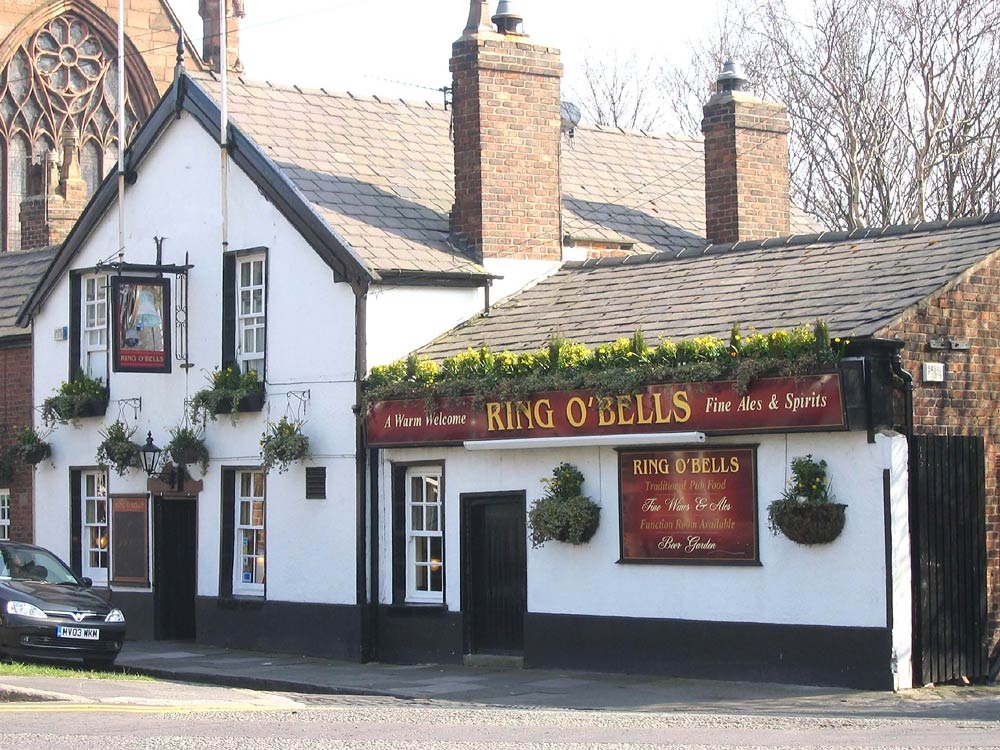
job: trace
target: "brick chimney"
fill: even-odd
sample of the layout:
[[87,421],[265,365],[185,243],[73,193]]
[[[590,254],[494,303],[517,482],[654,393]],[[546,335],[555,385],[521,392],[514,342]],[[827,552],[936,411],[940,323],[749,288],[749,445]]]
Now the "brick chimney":
[[717,81],[717,91],[703,107],[702,130],[704,136],[705,166],[706,236],[712,243],[729,243],[788,235],[790,231],[789,207],[788,124],[787,111],[783,105],[759,100],[742,90],[746,82],[737,65],[728,61]]
[[21,249],[45,247],[61,243],[69,233],[88,202],[87,185],[81,174],[79,133],[72,123],[68,123],[60,140],[63,154],[61,167],[54,152],[47,152],[42,156],[41,163],[28,165],[28,176],[27,195],[20,205]]
[[562,70],[558,50],[533,44],[518,28],[522,19],[511,10],[512,2],[503,0],[491,24],[486,0],[471,0],[469,19],[462,37],[454,43],[450,67],[453,77],[453,120],[455,195],[451,226],[453,240],[478,259],[505,258],[561,260],[559,160],[560,136],[560,81]]
[[[203,57],[214,72],[221,73],[219,40],[220,34],[220,0],[199,0],[199,14],[203,21]],[[226,39],[228,70],[239,74],[244,70],[239,54],[239,35],[240,19],[245,17],[244,0],[226,0],[227,6]]]

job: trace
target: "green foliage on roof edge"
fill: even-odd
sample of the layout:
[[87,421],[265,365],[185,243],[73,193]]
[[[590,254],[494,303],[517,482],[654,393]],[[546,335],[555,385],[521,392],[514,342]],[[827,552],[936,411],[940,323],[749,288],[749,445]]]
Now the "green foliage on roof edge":
[[839,361],[848,340],[830,339],[827,325],[820,320],[811,326],[803,325],[793,329],[742,335],[738,325],[734,325],[728,342],[715,337],[701,337],[675,342],[665,339],[654,346],[648,345],[641,331],[623,339],[591,349],[556,335],[544,349],[525,353],[495,352],[484,346],[445,359],[440,363],[412,355],[387,365],[373,367],[365,385],[365,405],[388,399],[439,398],[470,396],[504,400],[522,398],[541,391],[587,389],[603,395],[627,394],[651,383],[733,381],[741,394],[758,377],[804,375],[828,369]]

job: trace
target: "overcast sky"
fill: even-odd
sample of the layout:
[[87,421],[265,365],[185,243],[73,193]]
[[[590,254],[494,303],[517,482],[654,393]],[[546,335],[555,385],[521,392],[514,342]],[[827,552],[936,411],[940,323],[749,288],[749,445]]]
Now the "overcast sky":
[[[437,100],[440,95],[433,90],[449,84],[448,61],[452,42],[460,36],[468,16],[469,0],[245,0],[246,15],[241,24],[241,55],[249,78],[359,94]],[[691,44],[711,27],[727,0],[515,0],[525,19],[523,30],[536,42],[560,48],[566,71],[564,95],[579,83],[583,61],[589,56],[606,56],[614,52],[681,61],[688,57]],[[197,12],[198,0],[170,0],[172,5],[200,49],[202,27]],[[497,0],[490,0],[491,10],[495,10]]]

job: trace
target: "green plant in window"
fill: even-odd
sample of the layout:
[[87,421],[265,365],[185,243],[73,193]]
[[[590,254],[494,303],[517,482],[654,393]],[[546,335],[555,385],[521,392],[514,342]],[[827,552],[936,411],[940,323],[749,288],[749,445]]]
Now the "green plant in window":
[[305,459],[309,454],[309,438],[302,432],[303,422],[299,420],[290,420],[286,417],[282,417],[278,422],[269,422],[260,440],[260,448],[261,464],[266,472],[277,466],[279,474],[285,472],[291,463]]
[[100,432],[102,440],[97,449],[96,460],[100,466],[112,468],[120,476],[124,475],[130,468],[138,466],[138,458],[139,446],[131,440],[136,431],[135,427],[130,427],[121,420],[117,420]]
[[563,462],[553,470],[553,477],[541,480],[546,489],[545,494],[534,502],[528,514],[532,545],[536,548],[551,540],[578,545],[587,542],[595,533],[599,523],[600,507],[593,501],[582,494],[583,476],[576,466]]
[[203,474],[207,472],[210,456],[205,441],[203,427],[197,426],[179,425],[170,429],[170,439],[164,449],[170,456],[170,460],[177,464],[198,464]]
[[42,402],[42,420],[47,425],[64,424],[84,417],[104,415],[108,402],[108,390],[102,380],[79,373],[74,378],[61,384],[55,393]]
[[203,422],[207,419],[215,420],[218,413],[229,413],[234,422],[237,414],[243,411],[258,411],[263,407],[264,397],[264,385],[255,369],[243,373],[235,363],[212,372],[209,378],[209,386],[196,392],[191,400],[190,409],[197,419]]
[[29,465],[36,465],[51,455],[51,445],[42,439],[32,426],[26,426],[17,432],[16,441],[11,449],[18,460]]

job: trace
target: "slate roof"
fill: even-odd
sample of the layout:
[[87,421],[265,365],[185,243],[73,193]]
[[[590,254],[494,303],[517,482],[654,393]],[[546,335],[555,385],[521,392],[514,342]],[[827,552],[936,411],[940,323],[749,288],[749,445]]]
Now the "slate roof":
[[[230,79],[227,102],[232,120],[283,171],[315,209],[375,271],[388,278],[393,272],[484,273],[482,267],[449,243],[449,214],[454,198],[453,146],[449,136],[450,113],[442,104],[368,98]],[[615,129],[580,126],[572,139],[563,138],[562,165],[565,231],[583,240],[630,243],[638,254],[682,247],[703,248],[707,244],[704,235],[703,149],[700,139],[648,135]],[[220,83],[212,76],[191,76],[215,98],[220,98]],[[793,231],[815,231],[817,226],[800,212],[793,211]]]
[[1000,249],[1000,213],[985,217],[941,223],[797,237],[627,258],[568,263],[550,277],[494,306],[487,317],[479,316],[420,350],[435,360],[486,344],[494,350],[528,351],[544,347],[555,332],[591,346],[627,337],[640,328],[651,343],[663,338],[678,340],[705,334],[728,338],[732,323],[766,332],[825,319],[833,335],[859,337],[875,335],[906,311]]
[[41,277],[57,251],[55,247],[26,251],[13,251],[0,253],[0,338],[11,336],[25,336],[28,332],[17,326],[18,311]]

